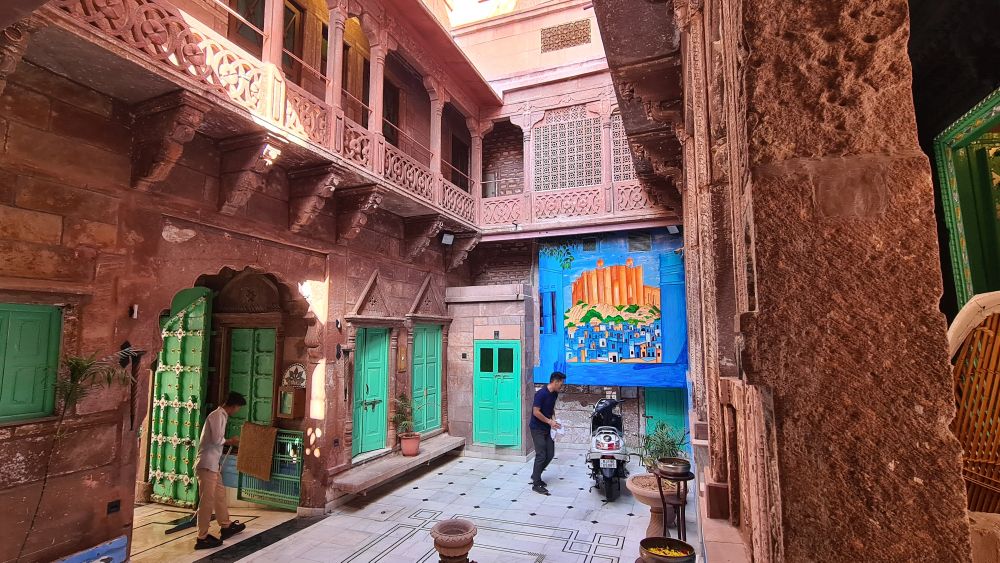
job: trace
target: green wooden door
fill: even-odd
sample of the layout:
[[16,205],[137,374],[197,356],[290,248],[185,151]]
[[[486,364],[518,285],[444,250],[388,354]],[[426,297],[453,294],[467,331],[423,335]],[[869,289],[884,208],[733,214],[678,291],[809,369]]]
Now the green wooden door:
[[204,402],[209,351],[212,290],[197,287],[181,291],[174,298],[171,305],[171,315],[162,325],[161,332],[163,347],[159,354],[158,366],[153,381],[153,406],[150,419],[150,439],[149,472],[153,487],[152,501],[193,508],[198,496],[194,465],[200,432],[205,417]]
[[684,431],[686,427],[686,390],[675,388],[645,388],[645,401],[646,433],[652,433],[655,429],[657,421],[665,422],[675,432]]
[[352,455],[386,448],[387,424],[388,358],[388,329],[367,328],[358,330],[356,342],[354,378],[354,392],[352,444]]
[[237,328],[230,331],[229,382],[229,391],[239,392],[247,399],[247,406],[228,418],[226,437],[238,435],[244,421],[266,426],[271,426],[272,414],[275,362],[276,332],[275,328]]
[[438,428],[441,423],[441,326],[418,326],[414,328],[413,361],[413,378],[412,391],[414,431],[424,432]]
[[476,341],[474,348],[474,358],[475,366],[473,388],[473,438],[476,443],[504,446],[519,446],[521,442],[522,413],[521,408],[521,390],[520,341]]
[[54,407],[54,392],[52,386],[57,373],[61,326],[61,312],[57,307],[36,305],[0,304],[0,422],[42,417],[52,415]]

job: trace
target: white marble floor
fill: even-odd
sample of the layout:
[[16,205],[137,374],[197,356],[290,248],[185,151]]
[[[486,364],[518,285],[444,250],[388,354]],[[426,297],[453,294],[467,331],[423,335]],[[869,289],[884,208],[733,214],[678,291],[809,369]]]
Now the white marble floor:
[[[343,506],[323,520],[257,552],[241,561],[294,563],[298,562],[419,563],[436,561],[429,530],[439,520],[456,517],[471,519],[479,528],[471,558],[478,562],[631,563],[638,557],[638,543],[644,536],[649,519],[647,507],[635,501],[623,484],[621,497],[607,504],[599,490],[587,490],[593,482],[588,477],[581,450],[557,445],[557,456],[543,477],[548,482],[551,496],[538,495],[530,489],[531,462],[521,463],[453,456]],[[701,552],[695,487],[692,483],[687,512],[688,541]],[[631,466],[632,472],[644,470]]]

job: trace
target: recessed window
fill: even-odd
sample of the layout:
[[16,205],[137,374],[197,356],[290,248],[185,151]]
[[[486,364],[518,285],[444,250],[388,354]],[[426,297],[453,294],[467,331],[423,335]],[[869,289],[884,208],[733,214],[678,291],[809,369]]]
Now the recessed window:
[[640,233],[638,234],[632,234],[628,235],[628,250],[631,252],[643,252],[651,250],[651,238],[650,234]]
[[51,415],[54,410],[54,384],[57,374],[62,318],[61,310],[57,307],[40,305],[0,304],[0,422],[37,418]]

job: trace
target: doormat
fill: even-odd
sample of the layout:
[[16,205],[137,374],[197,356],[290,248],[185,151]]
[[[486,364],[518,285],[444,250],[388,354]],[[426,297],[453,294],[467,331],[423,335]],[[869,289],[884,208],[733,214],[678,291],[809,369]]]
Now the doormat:
[[264,481],[269,481],[271,476],[272,462],[276,437],[278,429],[273,427],[259,425],[247,422],[243,424],[240,435],[240,440],[237,461],[237,471],[252,476]]

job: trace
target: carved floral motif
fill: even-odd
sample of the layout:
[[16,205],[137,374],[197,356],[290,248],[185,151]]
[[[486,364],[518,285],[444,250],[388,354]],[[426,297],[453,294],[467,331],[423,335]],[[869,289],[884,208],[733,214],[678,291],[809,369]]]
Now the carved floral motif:
[[642,186],[638,184],[615,185],[615,211],[632,211],[654,209],[655,206],[653,201]]
[[539,192],[534,193],[534,219],[548,219],[560,217],[573,217],[602,214],[604,206],[603,188],[599,187],[594,188]]
[[516,195],[484,199],[482,201],[482,213],[481,222],[485,225],[495,225],[516,223],[520,221],[525,217],[524,202],[524,196],[518,194]]
[[341,152],[344,157],[367,168],[371,168],[371,139],[365,129],[359,125],[348,119],[344,120],[343,144]]
[[383,173],[385,178],[396,183],[405,190],[419,197],[429,201],[433,199],[433,188],[434,184],[433,177],[429,169],[391,145],[386,144],[384,160]]
[[441,204],[444,209],[452,212],[464,219],[470,222],[475,222],[475,201],[472,196],[447,180],[443,180],[443,195]]
[[314,142],[325,145],[329,139],[329,124],[330,120],[329,107],[325,103],[294,84],[286,83],[286,100],[284,120],[284,125],[290,130],[302,134]]

